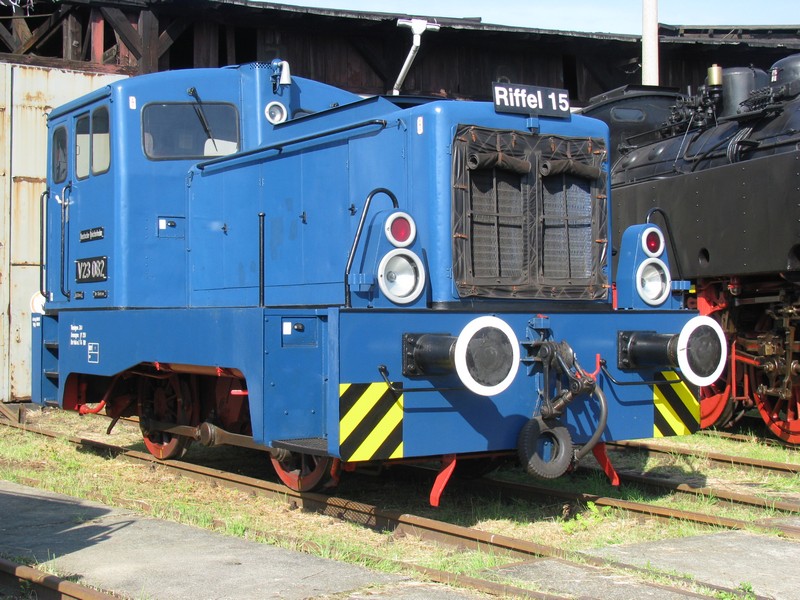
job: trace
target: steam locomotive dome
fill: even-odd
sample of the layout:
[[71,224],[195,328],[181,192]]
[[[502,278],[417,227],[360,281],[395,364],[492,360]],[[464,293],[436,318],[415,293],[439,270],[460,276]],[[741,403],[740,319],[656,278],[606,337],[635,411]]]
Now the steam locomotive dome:
[[660,141],[636,147],[617,161],[612,170],[612,186],[675,176],[742,161],[792,151],[796,148],[796,132],[800,127],[800,53],[777,61],[767,72],[750,67],[718,68],[709,69],[709,77],[698,95],[681,100],[674,106],[670,120],[659,127]]
[[795,54],[777,61],[770,69],[770,83],[774,85],[785,85],[800,81],[800,54]]

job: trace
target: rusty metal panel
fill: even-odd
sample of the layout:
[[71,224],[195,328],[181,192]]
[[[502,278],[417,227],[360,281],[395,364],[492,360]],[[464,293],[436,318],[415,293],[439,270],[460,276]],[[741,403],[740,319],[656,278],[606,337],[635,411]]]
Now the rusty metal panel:
[[4,132],[0,144],[0,183],[3,187],[0,207],[0,306],[2,321],[0,330],[0,402],[30,398],[31,377],[30,366],[31,347],[30,328],[30,299],[39,290],[40,218],[40,196],[46,187],[47,143],[46,115],[53,108],[123,77],[119,75],[99,74],[21,65],[2,64],[0,74],[0,131]]
[[9,275],[10,267],[8,251],[8,217],[10,213],[10,184],[8,175],[10,170],[10,161],[8,140],[9,128],[11,64],[0,64],[0,402],[10,397],[10,379],[8,375],[9,336],[8,331],[10,300]]

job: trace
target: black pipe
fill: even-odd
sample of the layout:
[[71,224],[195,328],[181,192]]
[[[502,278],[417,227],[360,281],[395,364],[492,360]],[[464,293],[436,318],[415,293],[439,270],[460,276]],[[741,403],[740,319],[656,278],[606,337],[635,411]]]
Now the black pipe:
[[608,405],[606,396],[598,384],[594,386],[594,393],[600,406],[600,417],[596,429],[592,436],[581,448],[575,455],[575,462],[579,461],[591,451],[600,439],[607,425],[608,411]]
[[264,254],[265,240],[265,213],[263,212],[258,213],[259,223],[259,293],[258,297],[259,307],[264,307],[265,270],[265,258]]

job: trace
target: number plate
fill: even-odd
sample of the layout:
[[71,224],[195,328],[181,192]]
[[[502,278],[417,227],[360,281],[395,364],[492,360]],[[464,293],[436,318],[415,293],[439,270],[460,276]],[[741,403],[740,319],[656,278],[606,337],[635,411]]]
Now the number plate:
[[502,112],[517,113],[563,118],[570,118],[570,111],[569,94],[567,90],[517,84],[492,83],[495,112]]
[[87,283],[107,281],[107,256],[101,256],[99,257],[86,258],[76,260],[76,283]]

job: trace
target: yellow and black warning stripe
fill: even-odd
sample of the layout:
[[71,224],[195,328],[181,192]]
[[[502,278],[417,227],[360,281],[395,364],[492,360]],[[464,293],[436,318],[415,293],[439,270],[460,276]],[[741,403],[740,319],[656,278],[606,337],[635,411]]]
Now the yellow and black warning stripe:
[[654,437],[662,437],[691,434],[699,430],[700,418],[700,406],[699,401],[694,390],[678,377],[677,373],[670,371],[655,374],[654,380],[665,383],[653,385],[654,397]]
[[[392,390],[386,382],[373,383],[340,383],[339,404],[339,447],[341,459],[345,461],[361,461],[403,458],[403,393]],[[402,388],[401,384],[392,384],[395,390]]]

